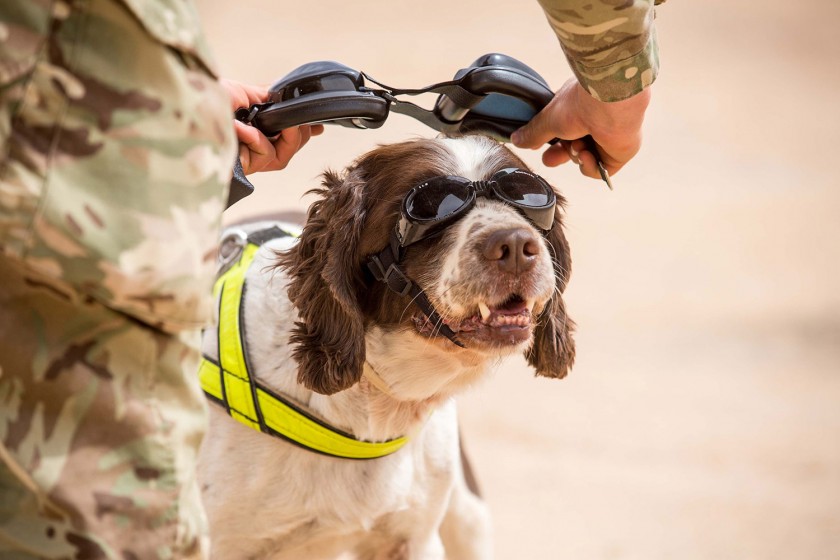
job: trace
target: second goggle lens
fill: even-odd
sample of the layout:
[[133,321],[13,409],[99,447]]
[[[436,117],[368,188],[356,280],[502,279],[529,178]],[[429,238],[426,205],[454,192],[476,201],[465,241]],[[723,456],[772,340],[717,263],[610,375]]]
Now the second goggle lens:
[[555,198],[550,188],[539,178],[531,174],[518,170],[496,177],[496,188],[510,201],[523,206],[537,208],[542,208],[551,205]]

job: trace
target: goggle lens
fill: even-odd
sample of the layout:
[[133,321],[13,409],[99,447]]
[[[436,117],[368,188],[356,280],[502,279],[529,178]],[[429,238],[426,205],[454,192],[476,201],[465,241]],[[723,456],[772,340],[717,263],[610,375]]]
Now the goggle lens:
[[497,190],[513,203],[527,207],[542,208],[547,206],[553,202],[554,198],[548,186],[543,184],[541,180],[530,174],[526,174],[519,171],[514,171],[498,178],[496,185]]
[[406,214],[413,219],[424,221],[441,219],[454,214],[470,200],[470,189],[468,183],[449,177],[439,177],[417,187],[410,199],[406,201]]
[[322,76],[317,77],[298,83],[292,87],[288,87],[283,90],[282,100],[284,101],[326,91],[359,91],[356,83],[348,76],[344,74],[327,74]]
[[529,121],[536,114],[536,110],[528,103],[521,99],[509,95],[498,93],[490,93],[485,96],[477,105],[470,110],[471,113],[479,115],[485,118],[494,118],[525,123]]

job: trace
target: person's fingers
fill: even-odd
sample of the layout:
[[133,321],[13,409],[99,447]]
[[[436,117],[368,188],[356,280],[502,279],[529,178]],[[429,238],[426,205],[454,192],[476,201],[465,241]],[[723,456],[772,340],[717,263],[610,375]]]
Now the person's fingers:
[[240,163],[244,174],[247,175],[253,172],[251,168],[250,154],[251,154],[250,150],[243,144],[239,144],[238,150]]
[[227,92],[231,102],[232,108],[235,110],[241,107],[247,107],[253,104],[266,101],[268,96],[268,92],[266,88],[249,84],[245,84],[222,78],[221,83]]
[[578,166],[580,171],[584,176],[596,178],[600,177],[596,162],[595,155],[590,152],[585,141],[581,139],[577,139],[567,143],[569,155],[570,159]]
[[239,143],[248,146],[254,145],[255,146],[258,144],[260,139],[265,137],[256,128],[247,125],[239,121],[233,120],[236,135]]
[[570,157],[567,146],[563,143],[557,143],[549,148],[543,153],[542,158],[543,164],[549,167],[556,167],[569,161]]
[[256,128],[246,125],[238,121],[233,121],[236,134],[240,144],[239,154],[243,169],[247,175],[260,170],[268,163],[270,157],[266,157],[274,151],[270,141]]
[[301,126],[300,129],[301,141],[298,149],[302,149],[309,141],[311,137],[311,127],[307,126]]
[[267,101],[268,97],[268,92],[267,88],[261,86],[249,85],[247,84],[243,86],[248,99],[249,104],[260,103]]
[[275,162],[263,170],[276,170],[285,168],[293,156],[307,144],[312,136],[321,134],[324,129],[323,125],[304,125],[299,127],[295,127],[291,129],[284,130],[275,142]]
[[264,102],[268,96],[267,88],[246,84],[239,84],[240,97],[244,103],[244,107],[256,103]]
[[[235,125],[240,143],[240,146],[246,148],[248,152],[247,156],[243,161],[243,168],[248,174],[260,171],[267,171],[283,169],[296,150],[297,143],[299,138],[294,130],[290,128],[284,143],[282,141],[282,136],[273,141],[266,137],[257,129],[235,120]],[[247,159],[248,166],[244,163]]]
[[554,103],[551,103],[526,124],[511,135],[511,140],[516,147],[534,149],[539,148],[557,136],[553,131],[554,112],[552,110]]
[[284,130],[276,137],[272,139],[267,138],[257,129],[235,120],[234,124],[240,144],[239,154],[241,163],[246,174],[262,171],[274,171],[284,169],[293,157],[310,139],[313,134],[319,134],[323,132],[323,126],[308,126],[294,127]]
[[598,142],[599,154],[602,162],[610,175],[614,175],[626,165],[638,152],[641,146],[641,133],[637,131],[631,134],[627,134],[622,137],[616,138],[608,138]]
[[316,124],[314,125],[309,125],[310,130],[311,132],[311,136],[317,136],[323,133],[325,128],[324,129],[324,125],[320,124]]
[[259,170],[264,171],[274,171],[284,169],[288,164],[292,158],[302,146],[304,142],[304,134],[301,129],[307,127],[292,127],[282,131],[277,139],[274,141],[272,158]]
[[627,162],[631,158],[628,157],[626,161],[622,161],[613,157],[607,152],[600,154],[600,156],[602,163],[606,169],[610,176],[615,175]]
[[585,136],[589,132],[580,118],[576,100],[578,83],[575,79],[570,79],[557,91],[549,104],[528,123],[513,133],[511,140],[517,147],[536,149],[555,138],[570,140]]
[[583,150],[578,153],[578,165],[582,174],[588,177],[596,179],[601,179],[595,156],[590,151]]
[[300,127],[301,131],[302,139],[300,144],[299,149],[301,149],[308,143],[312,136],[316,136],[321,134],[324,129],[323,125],[304,125]]
[[572,160],[575,164],[580,165],[580,153],[586,150],[586,143],[581,139],[576,139],[568,142],[568,149],[570,156]]

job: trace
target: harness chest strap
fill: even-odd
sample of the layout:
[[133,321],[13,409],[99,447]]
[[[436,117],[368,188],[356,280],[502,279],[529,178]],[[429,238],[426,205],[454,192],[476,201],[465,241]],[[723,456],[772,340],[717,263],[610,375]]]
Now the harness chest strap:
[[276,436],[313,451],[332,456],[354,459],[371,459],[389,455],[404,446],[408,439],[403,437],[383,442],[371,442],[357,439],[313,417],[261,384],[251,376],[244,344],[243,298],[246,287],[245,276],[260,246],[254,239],[264,242],[268,239],[290,235],[275,227],[277,235],[271,236],[262,235],[249,237],[238,260],[218,279],[214,287],[214,294],[219,300],[218,346],[219,352],[218,362],[204,355],[198,372],[204,393],[214,402],[224,407],[234,419],[258,431]]

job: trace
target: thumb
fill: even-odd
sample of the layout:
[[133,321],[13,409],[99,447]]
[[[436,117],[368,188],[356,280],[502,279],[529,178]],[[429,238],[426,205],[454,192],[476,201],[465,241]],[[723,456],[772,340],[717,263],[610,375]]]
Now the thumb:
[[514,145],[521,148],[535,149],[540,147],[557,136],[553,130],[554,121],[552,108],[555,104],[556,98],[552,102],[536,115],[525,125],[512,133],[511,140]]
[[528,123],[512,134],[512,142],[517,146],[525,148],[537,148],[555,138],[566,140],[574,140],[586,136],[589,132],[580,117],[580,110],[576,102],[579,85],[573,77],[557,92],[549,104]]

